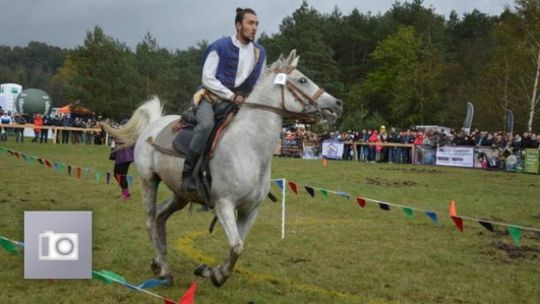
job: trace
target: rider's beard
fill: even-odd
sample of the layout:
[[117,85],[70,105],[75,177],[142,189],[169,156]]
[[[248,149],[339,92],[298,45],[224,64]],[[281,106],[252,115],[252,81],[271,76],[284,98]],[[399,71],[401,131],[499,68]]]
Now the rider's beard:
[[242,28],[240,32],[240,33],[242,40],[243,40],[249,43],[254,41],[254,36],[253,38],[250,34],[250,31],[243,28]]

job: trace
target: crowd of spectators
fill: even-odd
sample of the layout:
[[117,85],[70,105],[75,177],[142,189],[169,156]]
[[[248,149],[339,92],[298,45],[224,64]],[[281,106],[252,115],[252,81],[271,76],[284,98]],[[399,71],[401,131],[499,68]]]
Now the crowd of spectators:
[[[34,124],[33,131],[34,136],[31,143],[48,143],[49,137],[53,133],[42,126],[53,126],[71,128],[78,128],[82,130],[69,130],[61,129],[57,131],[56,138],[50,138],[60,144],[66,144],[70,143],[79,144],[100,144],[104,143],[104,136],[103,132],[87,131],[81,129],[100,129],[98,121],[101,120],[101,116],[97,118],[89,116],[79,116],[67,114],[47,115],[43,116],[39,114],[29,115],[9,112],[0,110],[0,123],[4,125],[15,125],[22,126],[26,124]],[[24,132],[25,128],[15,127],[9,127],[3,126],[0,130],[0,142],[6,142],[10,136],[16,137],[14,141],[24,143]],[[111,120],[105,119],[109,122]]]
[[473,130],[469,133],[462,131],[457,132],[453,130],[412,128],[399,130],[392,128],[388,130],[384,125],[377,129],[365,129],[361,131],[332,131],[319,135],[301,128],[292,128],[283,131],[282,138],[288,141],[294,140],[300,144],[307,139],[311,141],[315,140],[321,142],[330,138],[344,144],[342,160],[353,160],[355,155],[354,149],[356,146],[356,156],[359,161],[374,162],[411,163],[413,158],[411,144],[415,144],[418,156],[427,161],[435,157],[435,151],[437,147],[448,145],[453,146],[472,146],[497,149],[502,153],[511,153],[516,150],[539,147],[540,135],[530,132],[524,132],[520,134],[513,134],[500,131],[495,132],[481,131],[477,129]]

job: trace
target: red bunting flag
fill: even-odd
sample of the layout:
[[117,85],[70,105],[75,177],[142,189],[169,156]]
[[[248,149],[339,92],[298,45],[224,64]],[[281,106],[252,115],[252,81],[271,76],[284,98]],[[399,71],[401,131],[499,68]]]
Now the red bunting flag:
[[195,282],[193,282],[189,288],[184,294],[180,300],[179,299],[179,304],[194,304],[195,302],[195,292],[197,287],[197,283]]
[[115,174],[115,180],[118,181],[116,182],[120,184],[122,176],[121,174]]
[[46,166],[50,168],[52,168],[52,166],[49,160],[44,160]]
[[80,180],[81,176],[81,168],[79,167],[76,168],[77,174],[77,176]]
[[366,203],[365,199],[361,198],[362,197],[357,197],[356,199],[359,206],[363,208],[365,207]]
[[175,304],[177,303],[172,300],[165,298],[163,299],[165,304]]
[[14,152],[15,155],[18,160],[20,159],[20,156],[18,152]]
[[457,216],[451,216],[452,219],[456,226],[460,231],[461,232],[463,232],[463,219],[461,217]]
[[295,182],[289,181],[288,184],[292,191],[296,194],[298,194],[297,189],[297,184]]

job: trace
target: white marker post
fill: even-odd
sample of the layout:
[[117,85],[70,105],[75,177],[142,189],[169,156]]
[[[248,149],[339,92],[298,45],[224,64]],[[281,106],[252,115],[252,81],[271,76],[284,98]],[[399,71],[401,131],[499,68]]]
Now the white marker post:
[[282,193],[282,212],[281,235],[281,239],[284,239],[285,237],[285,218],[286,210],[285,201],[287,184],[286,183],[286,179],[284,178],[282,178],[282,186],[283,184]]

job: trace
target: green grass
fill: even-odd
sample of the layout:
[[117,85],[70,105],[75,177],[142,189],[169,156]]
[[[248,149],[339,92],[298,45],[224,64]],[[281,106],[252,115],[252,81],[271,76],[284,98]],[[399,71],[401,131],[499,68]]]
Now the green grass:
[[[314,199],[301,189],[298,196],[287,190],[286,239],[280,240],[280,205],[268,201],[263,204],[257,223],[248,238],[245,252],[237,265],[237,271],[222,288],[215,288],[208,279],[200,281],[196,296],[197,303],[363,303],[540,303],[540,238],[531,232],[524,232],[520,248],[515,248],[503,227],[497,227],[497,233],[490,233],[475,222],[465,221],[465,230],[461,234],[446,216],[450,200],[456,199],[458,214],[540,228],[540,177],[533,175],[449,168],[330,161],[327,168],[318,161],[274,158],[272,177],[285,177],[304,185],[309,185],[439,212],[441,225],[434,225],[423,214],[416,214],[413,220],[408,220],[403,211],[395,208],[387,212],[370,203],[362,210],[355,202],[330,194],[327,200],[319,191]],[[23,212],[30,210],[93,210],[93,268],[110,270],[124,276],[130,283],[139,283],[152,277],[149,266],[154,253],[145,228],[145,212],[141,201],[139,183],[134,186],[132,199],[124,203],[119,201],[119,190],[116,185],[96,184],[93,178],[76,179],[37,164],[32,166],[7,154],[0,154],[0,235],[17,240],[23,240]],[[23,280],[23,258],[0,252],[0,303],[163,303],[159,300],[115,284],[107,285],[95,280]],[[222,261],[228,249],[226,239],[220,226],[211,235],[206,232],[213,214],[184,210],[171,217],[168,224],[169,261],[175,276],[175,285],[171,288],[162,287],[151,290],[172,299],[178,299],[194,279],[193,270],[202,261]],[[108,160],[109,149],[100,146],[19,144],[8,142],[5,147],[59,162],[112,172],[112,162]],[[160,188],[160,200],[167,197],[167,190]],[[273,194],[279,194],[277,187],[273,186]],[[136,170],[132,167],[129,174],[136,175]]]

